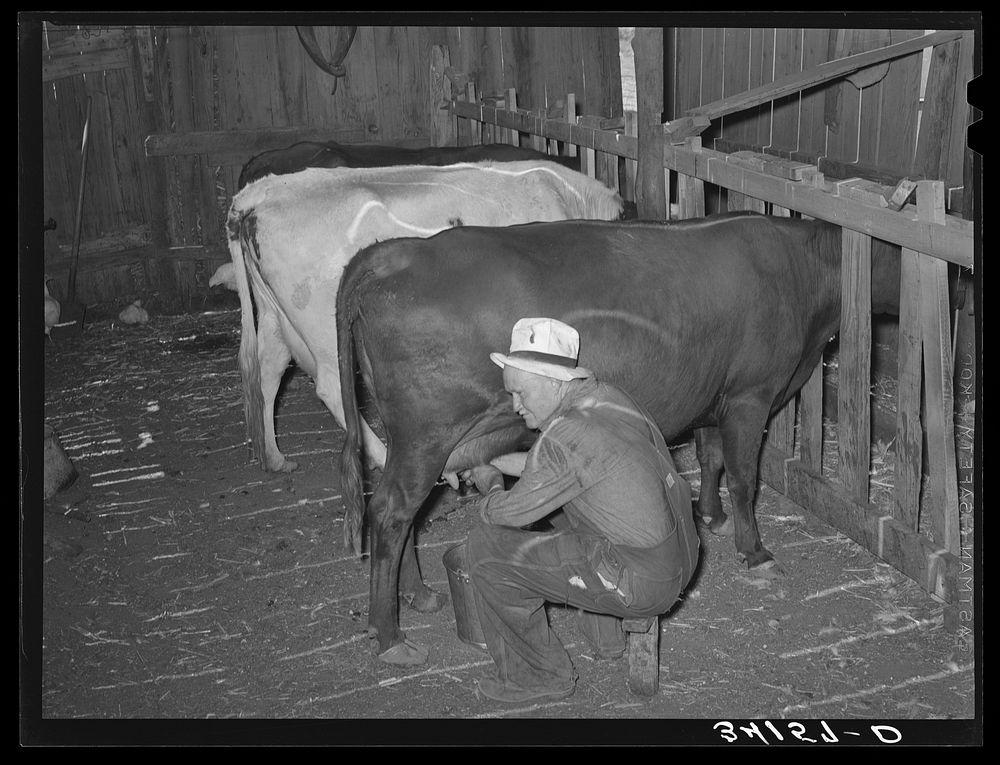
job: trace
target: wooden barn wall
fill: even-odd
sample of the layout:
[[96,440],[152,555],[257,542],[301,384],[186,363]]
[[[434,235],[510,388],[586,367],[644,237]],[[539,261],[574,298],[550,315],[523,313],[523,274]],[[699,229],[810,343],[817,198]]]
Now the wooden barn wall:
[[[948,189],[963,186],[964,131],[966,114],[965,85],[972,77],[972,34],[959,41],[936,47],[930,65],[918,137],[922,52],[891,61],[882,80],[859,88],[843,80],[823,85],[717,120],[701,135],[707,147],[716,139],[747,147],[822,157],[848,165],[852,164],[896,177],[908,176],[944,180]],[[921,36],[922,30],[734,28],[678,28],[673,30],[675,55],[667,81],[672,89],[673,117],[682,116],[686,110],[734,95],[829,61]]]
[[[359,27],[345,62],[347,73],[331,96],[334,79],[309,60],[293,26],[79,27],[62,28],[47,24],[43,44],[44,217],[57,223],[46,235],[47,267],[63,274],[68,267],[81,162],[80,148],[88,96],[93,99],[81,240],[81,271],[100,269],[99,254],[139,248],[160,248],[151,256],[175,259],[174,280],[190,281],[191,259],[202,249],[223,257],[225,214],[243,162],[263,149],[260,141],[245,138],[247,130],[310,129],[337,141],[429,145],[432,133],[431,46],[448,46],[453,78],[471,77],[480,93],[501,95],[516,87],[520,104],[528,109],[554,104],[573,91],[580,114],[622,115],[617,28]],[[82,279],[83,299],[98,300],[115,290],[137,293],[158,283],[152,275],[171,270],[147,262],[126,272],[120,263],[105,275],[103,285]],[[189,133],[206,148],[147,157],[143,141],[151,134],[170,134],[184,144]],[[333,27],[316,27],[320,48],[330,51],[335,35]],[[205,266],[199,267],[196,284],[181,284],[183,293],[206,287]],[[245,131],[243,140],[225,141],[227,131]],[[279,146],[296,141],[275,136],[270,142]]]
[[82,160],[81,149],[88,99],[92,99],[88,159],[84,189],[84,213],[81,217],[81,238],[89,248],[100,247],[115,249],[148,242],[149,195],[146,185],[141,182],[145,161],[143,150],[144,126],[142,112],[143,101],[141,78],[135,66],[131,36],[125,28],[88,29],[62,28],[49,25],[42,43],[47,62],[43,70],[43,108],[42,112],[44,221],[54,221],[56,225],[48,239],[67,248],[72,242]]

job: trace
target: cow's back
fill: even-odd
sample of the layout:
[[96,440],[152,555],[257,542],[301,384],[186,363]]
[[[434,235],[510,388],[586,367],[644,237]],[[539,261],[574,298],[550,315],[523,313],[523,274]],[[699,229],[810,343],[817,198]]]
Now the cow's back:
[[[774,367],[794,368],[818,322],[827,325],[840,314],[813,321],[831,289],[839,290],[837,259],[809,257],[810,243],[818,237],[835,250],[832,229],[820,223],[743,216],[706,222],[669,224],[573,222],[522,225],[503,229],[464,228],[452,230],[424,240],[404,239],[368,247],[349,263],[340,294],[365,316],[365,342],[378,344],[370,356],[394,360],[395,371],[375,372],[375,387],[406,378],[401,368],[418,375],[432,359],[443,378],[434,384],[447,386],[449,365],[454,371],[456,398],[469,389],[480,391],[480,404],[503,399],[502,382],[487,353],[508,347],[510,327],[522,316],[555,316],[580,330],[580,363],[627,390],[648,407],[669,439],[707,415],[732,385],[752,385],[782,372]],[[422,406],[414,392],[392,390],[385,394],[407,398],[408,406]],[[677,392],[664,401],[663,391]]]
[[303,141],[284,148],[266,151],[250,159],[242,168],[238,183],[239,189],[269,174],[278,175],[290,174],[309,168],[337,168],[342,167],[365,168],[412,165],[437,166],[485,161],[511,162],[516,161],[552,161],[570,169],[579,170],[579,158],[552,156],[532,149],[518,147],[508,144],[488,144],[460,147],[440,147],[408,148],[390,146],[358,144],[352,145],[329,142]]

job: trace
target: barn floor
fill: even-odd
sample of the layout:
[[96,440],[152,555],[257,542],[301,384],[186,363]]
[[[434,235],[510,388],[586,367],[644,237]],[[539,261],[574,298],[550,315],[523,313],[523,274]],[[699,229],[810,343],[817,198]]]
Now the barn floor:
[[[407,670],[377,663],[367,638],[368,559],[355,559],[342,545],[337,458],[341,432],[302,373],[291,373],[279,404],[278,443],[301,467],[293,474],[266,474],[248,460],[238,367],[239,312],[223,311],[178,317],[155,317],[144,327],[95,322],[80,336],[45,343],[45,420],[55,427],[82,477],[44,507],[42,715],[45,719],[286,718],[662,718],[806,720],[889,720],[973,718],[975,674],[971,658],[943,627],[942,606],[910,580],[765,486],[756,510],[764,541],[788,571],[782,580],[757,579],[737,564],[732,541],[704,533],[701,571],[680,607],[662,623],[660,691],[653,699],[636,698],[626,687],[627,661],[594,661],[564,608],[551,608],[551,619],[581,675],[575,695],[562,701],[516,707],[480,698],[474,682],[492,664],[487,654],[458,640],[451,605],[437,614],[400,613],[404,630],[431,649],[429,664]],[[449,589],[441,555],[469,531],[471,503],[444,486],[418,536],[424,578],[437,590]],[[677,465],[698,488],[692,444],[676,449]]]

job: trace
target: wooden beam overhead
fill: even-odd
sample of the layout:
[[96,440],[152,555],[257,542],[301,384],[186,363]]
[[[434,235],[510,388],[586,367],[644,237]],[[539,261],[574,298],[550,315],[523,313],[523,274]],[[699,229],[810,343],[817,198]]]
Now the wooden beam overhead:
[[772,82],[729,97],[718,100],[687,110],[689,116],[703,116],[714,119],[777,99],[845,76],[853,72],[916,52],[926,47],[944,44],[962,38],[963,31],[939,31],[882,48],[823,63],[804,71],[780,77]]

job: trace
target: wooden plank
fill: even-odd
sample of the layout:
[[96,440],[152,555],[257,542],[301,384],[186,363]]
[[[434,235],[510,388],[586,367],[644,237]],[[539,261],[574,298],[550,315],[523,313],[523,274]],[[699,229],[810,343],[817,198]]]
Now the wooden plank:
[[150,157],[163,156],[188,156],[244,152],[250,155],[277,148],[282,148],[299,141],[319,141],[332,140],[344,143],[362,143],[366,137],[366,132],[357,129],[335,130],[319,127],[296,127],[292,128],[260,128],[248,130],[213,131],[193,131],[186,133],[164,133],[147,136],[145,143],[145,154]]
[[[518,147],[520,146],[519,132],[515,129],[506,129],[502,136],[502,142]],[[511,87],[506,90],[506,101],[505,108],[511,111],[518,111],[516,88]]]
[[[772,82],[774,78],[775,30],[771,28],[751,29],[751,47],[750,54],[751,66],[750,87],[758,87]],[[771,124],[771,103],[766,103],[755,108],[756,114],[755,129],[748,133],[752,140],[762,146],[770,144]]]
[[676,117],[701,104],[701,71],[703,30],[699,28],[682,28],[676,28],[676,57],[673,63],[675,73],[674,112],[670,117]]
[[132,81],[134,74],[131,70],[118,70],[104,73],[104,83],[108,112],[109,144],[113,147],[109,164],[117,194],[118,206],[118,227],[122,228],[145,221],[145,208],[142,190],[145,184],[141,153],[141,136],[138,129],[140,117],[135,88]]
[[[924,510],[930,513],[936,544],[955,554],[959,546],[959,518],[955,448],[953,384],[948,280],[947,266],[943,261],[919,255],[924,373],[924,409],[929,471],[928,495]],[[922,219],[937,222],[944,218],[944,184],[940,181],[921,181],[918,185],[918,207]]]
[[907,528],[917,531],[919,520],[923,432],[920,421],[921,399],[921,338],[922,334],[921,315],[920,269],[917,252],[904,247],[901,252],[900,309],[898,328],[898,375],[894,490],[893,495],[893,515]]
[[306,66],[312,65],[307,56],[301,55],[302,47],[294,27],[290,26],[278,26],[273,29],[276,36],[275,46],[278,52],[277,80],[278,86],[277,98],[280,99],[280,109],[286,124],[292,126],[308,124],[308,100]]
[[456,145],[455,120],[446,109],[452,98],[451,81],[446,77],[444,72],[450,65],[450,54],[447,46],[435,45],[431,47],[430,60],[430,92],[428,107],[430,113],[431,133],[431,145],[437,147]]
[[823,382],[824,366],[821,358],[813,372],[801,389],[799,394],[800,406],[799,414],[800,424],[800,453],[803,464],[818,474],[822,474],[823,430]]
[[[750,81],[751,73],[750,58],[751,30],[743,28],[725,28],[723,40],[723,54],[725,63],[723,75],[723,98],[730,97],[749,91],[751,87]],[[756,139],[755,125],[757,113],[753,106],[721,117],[721,135],[728,139],[744,142]]]
[[52,44],[44,51],[42,61],[42,81],[47,82],[77,75],[131,67],[131,40],[126,29],[91,29],[77,31],[65,38]]
[[[635,202],[635,188],[637,173],[637,161],[630,159],[625,159],[624,166],[625,177],[621,192],[624,201]],[[637,136],[637,112],[629,111],[624,114],[625,122],[624,134],[628,136]]]
[[[898,59],[928,46],[944,44],[958,38],[962,33],[951,31],[941,31],[922,36],[918,39],[905,41],[882,49],[859,54],[835,61],[828,61],[803,70],[799,73],[778,79],[768,84],[727,98],[716,99],[687,112],[692,115],[699,114],[713,119],[761,104],[791,93],[818,86],[883,61]],[[820,32],[810,40],[814,48],[814,55],[821,56],[827,40],[825,30],[807,30],[807,38],[810,31]]]
[[[943,156],[942,171],[939,176],[951,188],[962,186],[970,190],[968,196],[972,197],[971,189],[972,185],[964,176],[963,169],[965,164],[966,144],[966,133],[969,116],[969,107],[966,95],[967,84],[974,76],[974,33],[965,31],[960,42],[960,52],[950,135],[950,146]],[[963,217],[971,218],[971,214]]]
[[841,324],[839,345],[838,424],[839,475],[850,495],[861,504],[868,503],[871,432],[871,415],[870,396],[871,372],[871,236],[844,229],[843,233],[842,250]]
[[544,46],[542,59],[545,86],[550,93],[573,93],[576,110],[573,115],[588,113],[585,98],[586,92],[581,63],[574,49],[574,43],[571,30],[566,28],[542,28],[534,44]]
[[[143,55],[139,49],[146,43],[140,39],[148,37],[150,64],[152,68],[152,84],[151,99],[147,100],[143,88],[140,127],[141,136],[145,136],[165,129],[169,122],[163,109],[164,99],[162,95],[166,88],[165,79],[161,75],[165,66],[165,48],[162,44],[162,34],[151,27],[146,27],[137,37],[136,43],[138,55]],[[152,241],[157,246],[166,247],[170,242],[166,169],[166,160],[162,158],[147,158],[145,176],[148,180],[148,216]]]
[[[686,113],[690,115],[710,104],[715,103],[723,97],[724,64],[724,40],[725,30],[721,28],[703,28],[702,45],[700,101],[701,105],[694,110],[690,110]],[[706,145],[711,145],[709,141],[721,137],[722,121],[717,119],[714,123],[702,133],[702,138]],[[711,119],[713,115],[702,115]]]
[[595,78],[600,91],[600,114],[623,119],[623,108],[622,75],[618,27],[593,27],[593,33],[596,37],[595,52],[595,71],[587,76]]
[[[839,485],[822,477],[799,460],[784,463],[786,493],[787,497],[842,532],[913,580],[929,593],[947,602],[954,602],[958,595],[958,579],[961,565],[957,556],[949,552],[943,552],[925,537],[908,529],[890,515],[886,515],[874,505],[858,503]],[[781,455],[765,445],[762,451],[762,462],[782,460]],[[774,471],[761,469],[762,475]]]
[[948,151],[951,141],[952,118],[954,109],[960,53],[960,40],[935,47],[932,52],[918,131],[917,144],[910,171],[910,175],[942,180],[947,177]]
[[[858,160],[861,95],[861,90],[846,79],[832,83],[825,93],[825,121],[828,128],[827,135],[827,155],[850,164]],[[838,59],[866,51],[872,48],[866,34],[867,30],[839,29],[830,31],[831,41],[832,59]],[[860,75],[871,69],[855,73]]]
[[[85,117],[85,106],[86,98],[80,99],[82,80],[76,79],[65,79],[56,81],[52,84],[56,93],[57,137],[62,146],[62,152],[66,165],[67,186],[66,192],[69,203],[69,216],[65,223],[65,230],[64,234],[69,242],[73,237],[76,213],[76,203],[80,182],[80,174],[82,162],[81,147]],[[87,213],[89,209],[87,198],[91,190],[86,183],[84,189],[84,213],[82,217],[81,239],[89,239],[96,235],[98,231],[90,224]]]
[[[871,207],[845,197],[840,197],[826,191],[821,174],[817,183],[793,182],[727,163],[725,154],[702,148],[700,140],[695,144],[665,145],[663,156],[664,166],[674,171],[691,175],[725,188],[737,189],[751,196],[816,217],[821,217],[844,227],[917,250],[968,267],[972,265],[974,233],[971,222],[947,215],[944,225],[921,222],[910,206],[898,211]],[[495,121],[502,126],[522,126],[526,130],[540,129],[546,137],[578,144],[620,156],[637,157],[636,141],[617,133],[584,128],[558,121],[544,120],[539,128],[534,119],[524,115],[512,114],[483,107],[483,118]],[[453,102],[453,110],[460,115],[478,114],[477,108],[462,102]]]
[[500,27],[500,47],[502,63],[502,76],[505,87],[512,87],[517,89],[522,107],[537,111],[545,107],[544,88],[540,95],[536,89],[536,83],[532,75],[533,59],[532,38],[526,26]]
[[[376,28],[359,25],[346,63],[351,62],[348,76],[341,80],[335,97],[330,96],[328,87],[318,93],[310,90],[310,108],[314,113],[319,106],[323,110],[321,119],[314,117],[310,124],[325,125],[330,128],[338,128],[346,123],[363,131],[362,141],[382,142],[383,95],[380,89],[383,80],[379,71],[387,66],[378,60],[381,54],[377,45]],[[313,66],[313,71],[327,83],[331,79]],[[334,137],[337,131],[329,131]]]
[[[210,130],[215,128],[214,64],[215,44],[215,33],[208,27],[190,27],[189,61],[192,88],[191,97],[190,126],[195,129]],[[200,244],[211,243],[221,245],[226,241],[225,228],[226,211],[217,199],[215,168],[208,163],[207,156],[195,159],[198,185],[192,189],[194,196],[192,204],[196,205]]]
[[[773,99],[771,113],[771,132],[768,145],[789,150],[798,150],[799,116],[800,93],[795,92],[786,96]],[[801,65],[803,29],[774,29],[774,71],[771,83],[783,77],[801,71]]]
[[[706,208],[704,182],[694,175],[678,171],[677,183],[678,197],[678,218],[684,219],[704,217]],[[686,143],[687,147],[693,152],[700,151],[701,147],[701,138],[689,138]]]
[[[180,132],[190,132],[194,127],[192,111],[193,106],[190,52],[190,28],[178,27],[173,30],[168,39],[168,52],[170,64],[174,129]],[[198,223],[198,205],[191,203],[191,196],[200,185],[200,169],[193,156],[177,157],[178,188],[173,200],[179,223],[177,244],[201,244]]]
[[[799,134],[797,140],[797,150],[813,152],[817,155],[826,155],[826,126],[824,120],[825,96],[823,87],[814,87],[801,92],[800,109]],[[802,49],[802,72],[787,76],[785,82],[802,82],[803,76],[816,72],[819,66],[827,61],[828,37],[828,30],[806,29],[803,34]],[[768,87],[775,87],[774,82]],[[793,159],[801,159],[797,155]]]
[[376,92],[378,96],[377,118],[377,130],[372,131],[379,141],[401,137],[403,133],[402,119],[399,108],[404,99],[403,95],[406,89],[413,87],[413,83],[401,80],[401,37],[405,28],[389,26],[374,26],[375,57],[372,61],[377,77],[377,87]]
[[[917,136],[917,109],[918,105],[922,54],[918,52],[891,62],[883,83],[882,120],[879,133],[878,166],[897,172],[903,177],[909,172]],[[916,31],[892,31],[891,38],[894,42],[904,38],[919,39],[921,34]]]
[[663,28],[636,27],[633,43],[635,53],[636,93],[638,110],[637,135],[638,165],[637,169],[636,202],[639,218],[663,221],[667,216],[668,206],[663,171],[664,133],[660,126],[663,107]]
[[43,60],[42,67],[42,82],[49,82],[59,79],[109,70],[122,69],[130,66],[129,50],[125,47],[121,47],[76,55]]
[[75,155],[66,153],[63,136],[60,128],[59,109],[54,86],[50,84],[42,88],[42,118],[43,144],[45,148],[43,152],[43,180],[44,218],[55,218],[58,226],[54,234],[58,241],[67,242],[72,236],[74,209],[71,201],[72,187],[69,175],[69,158]]
[[695,155],[684,147],[668,146],[664,149],[666,165],[681,172],[693,172],[704,180],[726,188],[738,189],[752,196],[830,221],[847,228],[908,247],[971,268],[973,251],[973,229],[967,222],[948,215],[944,225],[927,223],[919,220],[909,207],[899,212],[867,206],[850,199],[836,196],[806,183],[794,183],[755,172],[726,162],[724,155],[705,148]]
[[[885,84],[884,78],[860,89],[860,109],[858,135],[857,164],[870,167],[879,167],[879,146]],[[891,44],[890,30],[863,30],[868,44],[873,48],[880,48]]]
[[427,59],[430,48],[428,27],[420,26],[408,26],[403,28],[404,35],[401,41],[400,82],[411,83],[411,87],[404,90],[404,97],[400,106],[402,114],[402,129],[397,139],[429,137],[430,121],[426,109],[426,105],[430,97],[430,84],[427,75]]
[[729,190],[727,194],[727,198],[728,210],[733,211],[748,210],[763,213],[765,212],[765,203],[761,200],[750,197],[737,191]]

